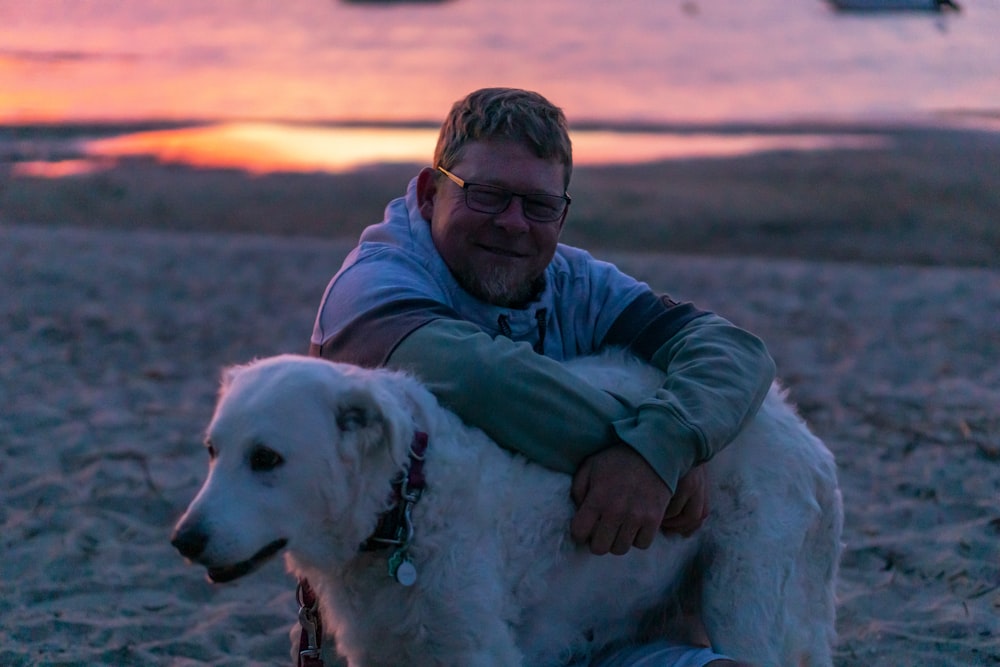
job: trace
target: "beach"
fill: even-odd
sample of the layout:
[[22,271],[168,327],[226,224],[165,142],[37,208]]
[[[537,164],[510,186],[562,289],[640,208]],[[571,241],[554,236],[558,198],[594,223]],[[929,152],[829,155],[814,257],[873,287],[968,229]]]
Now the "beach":
[[[413,167],[389,166],[335,177],[318,174],[251,176],[230,171],[202,171],[138,160],[106,172],[62,179],[11,178],[9,164],[0,165],[0,445],[2,568],[0,579],[0,665],[288,665],[288,629],[296,618],[293,582],[278,559],[251,576],[227,585],[212,585],[169,546],[170,529],[205,478],[208,459],[200,439],[212,411],[221,368],[276,353],[305,353],[318,299],[362,227],[377,220],[387,199],[401,193]],[[765,339],[794,403],[837,458],[846,511],[835,660],[838,667],[1000,665],[1000,262],[998,145],[995,134],[899,131],[893,150],[763,154],[741,158],[580,170],[574,178],[573,216],[566,237],[674,297],[720,313]]]

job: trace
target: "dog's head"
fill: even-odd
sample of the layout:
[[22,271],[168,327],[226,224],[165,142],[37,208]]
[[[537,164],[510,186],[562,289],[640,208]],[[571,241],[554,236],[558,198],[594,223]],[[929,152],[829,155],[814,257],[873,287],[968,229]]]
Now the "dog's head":
[[226,370],[216,409],[204,439],[210,460],[207,480],[175,527],[172,543],[186,558],[206,566],[209,578],[220,583],[245,575],[286,547],[304,562],[333,558],[347,561],[373,530],[389,496],[392,478],[406,460],[406,448],[414,429],[393,387],[393,375],[304,357],[285,355]]

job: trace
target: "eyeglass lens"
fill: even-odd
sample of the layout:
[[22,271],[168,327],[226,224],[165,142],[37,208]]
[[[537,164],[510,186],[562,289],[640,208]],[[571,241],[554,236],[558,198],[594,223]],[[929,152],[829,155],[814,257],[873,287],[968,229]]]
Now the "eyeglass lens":
[[466,184],[466,204],[474,210],[485,213],[499,213],[505,210],[510,204],[514,196],[521,197],[523,212],[526,218],[539,222],[552,222],[558,220],[565,210],[567,203],[564,198],[552,195],[537,194],[525,195],[517,195],[507,190],[490,186]]

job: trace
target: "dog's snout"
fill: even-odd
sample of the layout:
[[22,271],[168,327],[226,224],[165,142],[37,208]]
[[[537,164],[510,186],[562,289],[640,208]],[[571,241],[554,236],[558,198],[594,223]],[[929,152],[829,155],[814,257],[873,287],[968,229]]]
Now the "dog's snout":
[[208,538],[204,532],[193,527],[186,527],[177,529],[171,539],[171,544],[186,558],[194,560],[203,552],[207,544]]

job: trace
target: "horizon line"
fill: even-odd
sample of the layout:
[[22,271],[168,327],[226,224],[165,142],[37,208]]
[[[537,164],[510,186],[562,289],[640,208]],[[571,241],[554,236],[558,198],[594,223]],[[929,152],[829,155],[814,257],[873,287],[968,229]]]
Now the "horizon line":
[[[925,128],[929,125],[951,130],[957,124],[968,129],[970,124],[980,129],[1000,131],[1000,108],[994,109],[958,109],[917,112],[839,116],[835,115],[791,118],[709,120],[681,119],[660,121],[644,119],[633,120],[586,118],[570,123],[570,132],[599,132],[677,134],[707,133],[716,134],[822,133],[827,131],[884,132],[888,129]],[[426,119],[372,119],[354,118],[332,119],[294,119],[275,117],[217,117],[163,118],[150,117],[127,119],[76,119],[0,120],[0,130],[74,131],[79,132],[90,130],[115,133],[247,123],[256,123],[303,127],[377,129],[439,129],[442,121]]]

